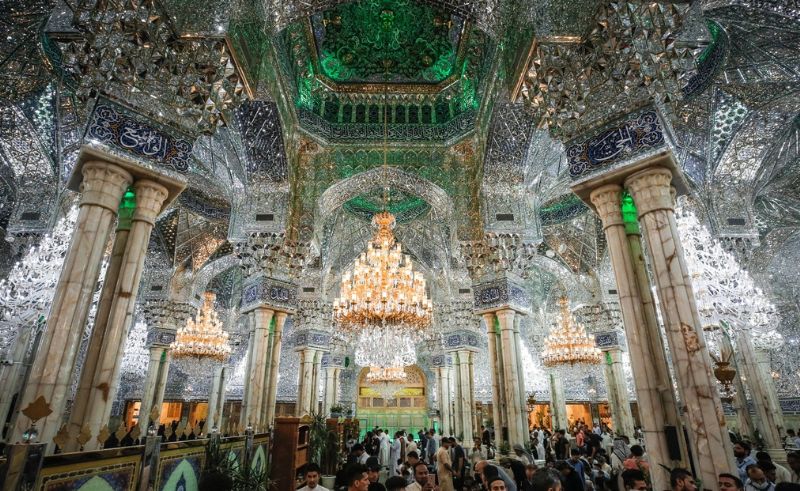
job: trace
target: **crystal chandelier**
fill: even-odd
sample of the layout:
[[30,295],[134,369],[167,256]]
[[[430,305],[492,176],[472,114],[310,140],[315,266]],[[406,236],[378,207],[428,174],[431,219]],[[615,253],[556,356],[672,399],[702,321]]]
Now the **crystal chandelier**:
[[395,366],[393,367],[370,367],[369,371],[366,376],[366,380],[372,389],[379,393],[384,400],[392,400],[404,387],[407,379],[407,375],[403,366]]
[[212,292],[205,292],[204,301],[196,321],[190,318],[186,321],[186,326],[178,329],[175,341],[171,344],[172,356],[176,359],[203,360],[203,359],[224,362],[228,359],[231,349],[228,339],[228,333],[222,329],[222,323],[213,307],[216,295]]
[[366,366],[376,369],[381,368],[409,366],[415,364],[417,360],[414,342],[401,331],[389,328],[365,328],[358,334],[355,352],[355,363],[361,366]]
[[426,336],[432,320],[432,303],[427,297],[425,280],[422,274],[415,272],[410,257],[403,254],[401,244],[395,240],[392,230],[395,224],[395,218],[391,213],[384,211],[373,215],[373,224],[378,227],[378,231],[363,253],[357,258],[352,268],[343,274],[340,293],[333,306],[333,319],[341,332],[355,334],[364,329],[387,331],[394,330],[415,343],[421,340]]
[[567,298],[563,297],[559,299],[560,315],[556,324],[550,331],[544,345],[544,349],[541,355],[543,364],[548,367],[553,367],[565,365],[588,364],[599,364],[602,359],[601,351],[595,346],[594,340],[586,333],[584,326],[575,323],[569,311]]

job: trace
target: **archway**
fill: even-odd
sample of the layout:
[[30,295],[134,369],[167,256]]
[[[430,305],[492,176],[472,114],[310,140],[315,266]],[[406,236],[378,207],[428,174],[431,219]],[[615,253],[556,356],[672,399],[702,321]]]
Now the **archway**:
[[416,365],[406,367],[407,380],[402,389],[395,395],[394,399],[385,399],[367,382],[366,378],[369,368],[364,368],[359,372],[358,381],[357,416],[363,434],[367,431],[377,426],[385,430],[391,437],[396,431],[404,429],[411,433],[415,433],[421,429],[430,427],[431,421],[429,417],[426,377],[422,370]]

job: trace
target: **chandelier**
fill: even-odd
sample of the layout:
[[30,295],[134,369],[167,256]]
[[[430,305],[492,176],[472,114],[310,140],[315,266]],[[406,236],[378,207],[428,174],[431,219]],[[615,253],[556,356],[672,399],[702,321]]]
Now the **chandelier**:
[[186,326],[178,329],[175,341],[171,345],[172,355],[174,359],[210,360],[220,362],[225,362],[232,351],[228,340],[229,334],[222,329],[222,323],[213,307],[216,295],[212,292],[205,292],[204,301],[196,321],[190,318],[186,321]]
[[401,331],[389,328],[365,328],[358,334],[355,352],[355,361],[358,365],[371,367],[372,369],[409,366],[415,364],[417,360],[414,342]]
[[365,379],[372,389],[379,393],[384,400],[392,400],[404,387],[407,379],[407,375],[403,366],[396,366],[392,367],[370,367]]
[[396,219],[391,213],[384,211],[374,215],[372,221],[379,229],[365,251],[356,260],[352,268],[344,273],[341,283],[340,294],[333,304],[333,319],[341,332],[355,334],[364,329],[386,332],[394,330],[415,343],[424,338],[432,320],[432,304],[426,294],[426,283],[422,274],[415,272],[410,257],[402,253],[401,243],[397,242],[392,231]]
[[575,323],[569,311],[567,298],[563,297],[559,300],[560,316],[555,326],[551,330],[544,344],[544,349],[541,355],[543,364],[548,367],[582,364],[599,364],[602,360],[601,352],[595,345],[594,341],[586,332],[583,326]]

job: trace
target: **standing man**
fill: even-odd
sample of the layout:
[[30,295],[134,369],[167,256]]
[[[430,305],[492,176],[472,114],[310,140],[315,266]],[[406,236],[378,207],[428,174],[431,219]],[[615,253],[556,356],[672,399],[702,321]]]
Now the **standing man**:
[[569,442],[566,438],[566,433],[564,429],[559,429],[556,434],[556,438],[554,444],[554,449],[556,456],[556,460],[565,460],[568,456]]
[[748,442],[740,441],[734,444],[733,452],[736,459],[736,463],[740,479],[744,482],[746,482],[748,478],[746,469],[749,465],[753,465],[757,464],[756,460],[751,454],[751,446]]
[[320,477],[320,467],[314,463],[310,463],[306,465],[305,472],[305,486],[299,489],[298,491],[330,491],[318,484]]
[[439,443],[435,437],[435,431],[436,430],[432,429],[429,431],[429,435],[426,446],[426,450],[427,460],[429,464],[433,464],[435,460],[435,455],[438,450]]
[[442,438],[441,442],[441,446],[437,451],[435,455],[437,474],[440,491],[454,491],[452,462],[450,457],[449,446],[450,442],[449,438]]
[[454,437],[450,437],[449,443],[453,448],[453,469],[454,473],[453,478],[455,489],[460,490],[463,488],[463,484],[466,472],[466,467],[467,463],[465,450]]

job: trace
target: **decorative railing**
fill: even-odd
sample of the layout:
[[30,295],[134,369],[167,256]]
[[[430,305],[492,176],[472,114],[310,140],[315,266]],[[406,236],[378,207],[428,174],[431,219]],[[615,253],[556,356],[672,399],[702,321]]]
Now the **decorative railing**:
[[229,461],[229,468],[240,469],[246,468],[262,474],[268,468],[270,439],[268,433],[260,434],[247,433],[243,436],[218,437],[162,443],[160,436],[151,436],[144,439],[144,444],[94,451],[44,455],[45,444],[23,444],[10,446],[7,450],[7,460],[0,462],[0,489],[47,491],[73,489],[112,489],[116,491],[129,491],[148,489],[169,491],[198,489],[198,484],[212,454]]

